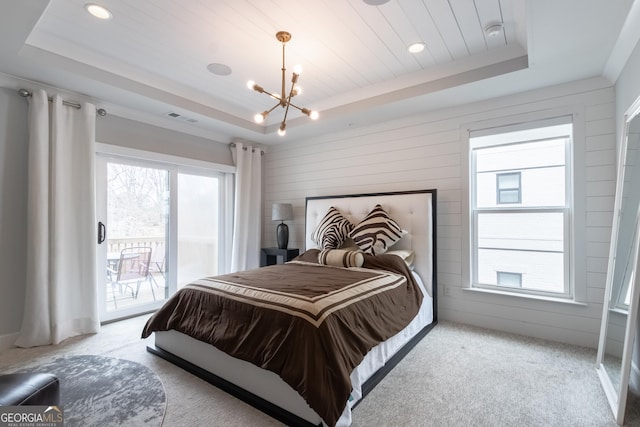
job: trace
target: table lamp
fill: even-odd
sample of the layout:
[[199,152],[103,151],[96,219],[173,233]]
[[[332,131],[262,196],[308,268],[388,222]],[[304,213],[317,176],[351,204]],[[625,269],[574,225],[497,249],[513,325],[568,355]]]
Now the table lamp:
[[284,221],[293,219],[293,215],[292,204],[288,203],[274,203],[272,206],[272,221],[281,221],[281,223],[277,225],[276,231],[277,243],[279,249],[287,249],[289,237],[289,233],[288,226],[284,222]]

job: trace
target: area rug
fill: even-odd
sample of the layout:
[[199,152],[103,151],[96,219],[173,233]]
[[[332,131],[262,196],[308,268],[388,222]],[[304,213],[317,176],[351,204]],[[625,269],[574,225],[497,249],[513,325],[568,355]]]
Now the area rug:
[[49,372],[54,374],[60,379],[60,405],[64,408],[64,426],[161,426],[166,408],[166,394],[160,378],[150,369],[136,362],[117,358],[91,355],[61,356],[44,364],[22,370],[22,372]]

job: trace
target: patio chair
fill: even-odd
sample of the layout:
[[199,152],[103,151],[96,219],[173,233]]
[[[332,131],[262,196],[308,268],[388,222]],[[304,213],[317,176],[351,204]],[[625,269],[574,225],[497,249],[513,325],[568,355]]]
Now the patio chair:
[[109,268],[109,274],[111,278],[111,283],[114,303],[117,308],[116,299],[116,288],[120,294],[125,294],[129,289],[133,298],[137,298],[142,282],[147,280],[151,289],[154,301],[156,300],[154,288],[150,276],[149,269],[151,258],[151,247],[130,247],[122,250],[117,265],[117,269]]
[[151,255],[150,268],[150,276],[152,281],[159,287],[162,286],[155,280],[154,273],[162,276],[163,280],[163,286],[164,288],[165,272],[165,265],[166,255],[164,242],[157,244]]

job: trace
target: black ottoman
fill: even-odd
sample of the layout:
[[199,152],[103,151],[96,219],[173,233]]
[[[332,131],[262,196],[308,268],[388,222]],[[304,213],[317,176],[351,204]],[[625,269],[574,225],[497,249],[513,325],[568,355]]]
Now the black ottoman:
[[59,380],[55,375],[48,373],[16,373],[10,374],[0,375],[0,406],[33,405],[40,405],[55,406],[59,405]]

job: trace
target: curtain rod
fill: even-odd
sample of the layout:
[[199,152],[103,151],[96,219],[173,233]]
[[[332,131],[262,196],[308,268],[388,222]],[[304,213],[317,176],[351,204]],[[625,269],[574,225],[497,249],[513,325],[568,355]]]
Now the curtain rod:
[[[74,108],[79,109],[81,108],[81,104],[73,102],[63,100],[61,104],[66,105]],[[29,97],[32,95],[31,92],[26,89],[22,88],[18,90],[19,95],[23,97]],[[104,108],[95,109],[98,116],[107,116],[107,112]],[[51,103],[52,99],[51,97],[50,97],[48,99]]]
[[[236,147],[236,143],[233,142],[229,144],[230,149],[231,148],[235,148]],[[264,150],[260,149],[261,156],[265,154]],[[245,150],[245,152],[248,148],[247,146],[243,146],[243,150]],[[252,146],[252,151],[254,151],[257,149],[253,147]]]

